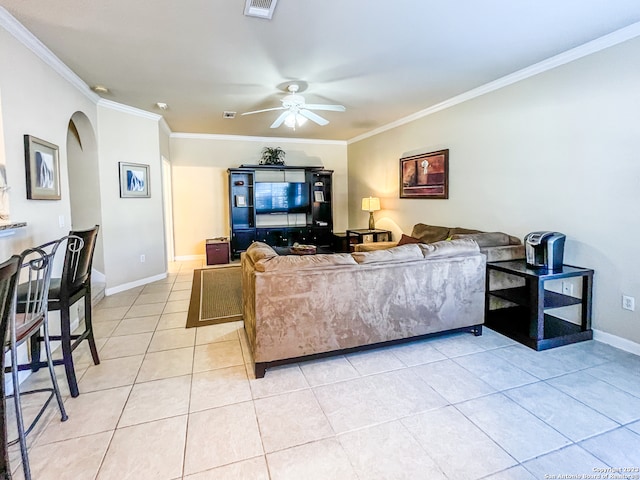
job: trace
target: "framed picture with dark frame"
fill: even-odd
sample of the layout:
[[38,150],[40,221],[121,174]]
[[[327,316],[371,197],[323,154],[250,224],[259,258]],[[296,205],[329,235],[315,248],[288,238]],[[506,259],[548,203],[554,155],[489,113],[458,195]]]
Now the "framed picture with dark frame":
[[58,146],[33,136],[29,135],[24,135],[27,199],[38,200],[60,200],[61,198],[59,157],[58,152]]
[[149,165],[121,162],[119,162],[120,196],[122,198],[150,198],[149,179]]
[[400,181],[399,198],[405,198],[436,199],[448,199],[448,179],[449,149],[432,152],[406,157],[400,159]]

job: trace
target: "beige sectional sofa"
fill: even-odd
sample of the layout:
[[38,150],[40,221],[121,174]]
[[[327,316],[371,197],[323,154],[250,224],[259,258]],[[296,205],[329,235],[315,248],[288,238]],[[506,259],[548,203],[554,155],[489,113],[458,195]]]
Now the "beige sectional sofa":
[[415,338],[450,331],[469,331],[481,336],[484,318],[485,286],[485,257],[473,239],[459,239],[428,244],[410,244],[377,251],[342,254],[295,256],[280,256],[268,245],[256,242],[241,256],[244,322],[255,364],[256,379],[262,377],[267,367],[295,361]]
[[500,232],[487,232],[459,227],[436,226],[419,223],[414,225],[410,236],[404,235],[397,241],[391,242],[380,242],[359,244],[355,246],[355,251],[369,251],[386,249],[411,242],[431,243],[448,240],[471,239],[478,243],[481,252],[487,256],[487,261],[494,261],[509,260],[525,258],[524,247],[519,238]]

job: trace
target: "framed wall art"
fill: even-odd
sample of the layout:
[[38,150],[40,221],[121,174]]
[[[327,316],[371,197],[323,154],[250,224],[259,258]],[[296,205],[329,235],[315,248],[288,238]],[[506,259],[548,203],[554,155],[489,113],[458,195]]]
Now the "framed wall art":
[[448,199],[448,173],[449,149],[406,157],[400,159],[400,185],[399,194],[400,198],[444,199]]
[[120,198],[150,198],[149,179],[149,165],[119,162],[120,188]]
[[58,146],[30,135],[24,135],[27,199],[38,200],[61,200],[60,177],[60,172],[58,150]]

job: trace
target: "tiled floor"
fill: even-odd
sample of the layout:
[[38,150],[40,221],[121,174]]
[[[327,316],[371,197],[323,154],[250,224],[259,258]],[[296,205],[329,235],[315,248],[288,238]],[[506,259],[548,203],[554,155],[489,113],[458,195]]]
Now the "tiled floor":
[[[31,462],[34,479],[183,480],[227,479],[321,480],[372,479],[542,479],[554,476],[595,474],[597,468],[640,468],[640,358],[597,342],[588,342],[537,353],[487,329],[482,337],[459,334],[382,349],[272,369],[264,379],[254,380],[242,322],[188,330],[184,328],[193,268],[201,265],[182,263],[163,281],[106,298],[95,308],[95,325],[102,363],[93,367],[86,348],[78,357],[80,397],[70,398],[61,372],[69,420],[62,424],[52,408],[47,422],[31,438]],[[26,382],[31,385],[44,382],[45,372],[36,373]],[[21,478],[17,450],[12,451],[17,478]]]

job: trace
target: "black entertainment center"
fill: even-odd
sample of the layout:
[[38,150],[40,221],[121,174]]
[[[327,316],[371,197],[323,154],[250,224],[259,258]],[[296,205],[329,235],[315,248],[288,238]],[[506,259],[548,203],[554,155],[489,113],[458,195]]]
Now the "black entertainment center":
[[322,167],[243,165],[241,167],[228,169],[231,242],[231,256],[237,258],[253,241],[260,241],[275,247],[291,246],[295,243],[310,244],[322,247],[331,245],[333,225],[332,208],[332,170],[326,170]]

